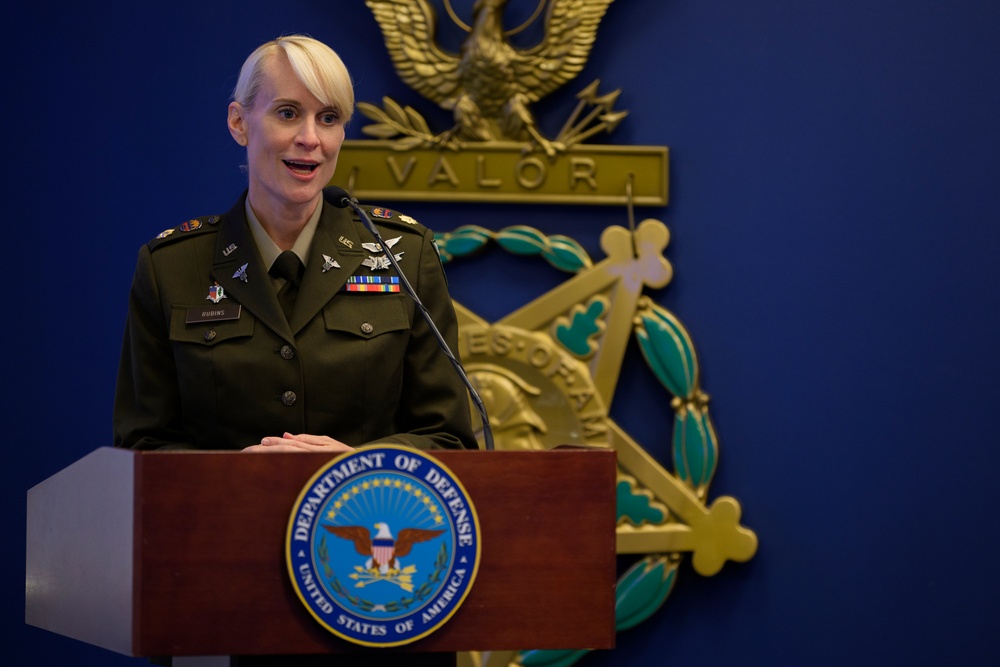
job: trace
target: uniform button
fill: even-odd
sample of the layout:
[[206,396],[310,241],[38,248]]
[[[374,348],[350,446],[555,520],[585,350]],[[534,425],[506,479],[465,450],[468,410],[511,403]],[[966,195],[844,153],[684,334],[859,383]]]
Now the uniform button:
[[374,331],[374,327],[368,322],[364,322],[361,326],[361,331],[365,334],[370,334]]
[[279,353],[282,358],[286,360],[292,360],[295,356],[295,349],[291,346],[286,344],[281,347]]
[[287,391],[282,394],[281,399],[284,405],[288,406],[292,406],[296,402],[297,398],[296,394],[292,391]]
[[213,329],[208,329],[204,334],[204,341],[211,341],[215,339],[218,333]]

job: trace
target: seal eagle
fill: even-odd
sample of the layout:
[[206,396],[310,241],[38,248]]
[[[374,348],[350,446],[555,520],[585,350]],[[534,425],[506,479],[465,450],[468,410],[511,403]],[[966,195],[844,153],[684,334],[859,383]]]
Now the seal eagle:
[[390,569],[401,570],[398,559],[409,554],[414,544],[427,541],[442,534],[444,530],[431,530],[407,528],[400,530],[398,535],[394,538],[387,523],[379,522],[374,525],[378,533],[373,537],[368,529],[362,526],[333,526],[324,524],[324,528],[338,537],[352,541],[355,549],[359,554],[369,557],[365,564],[366,569],[374,569],[376,565],[379,572],[385,575]]

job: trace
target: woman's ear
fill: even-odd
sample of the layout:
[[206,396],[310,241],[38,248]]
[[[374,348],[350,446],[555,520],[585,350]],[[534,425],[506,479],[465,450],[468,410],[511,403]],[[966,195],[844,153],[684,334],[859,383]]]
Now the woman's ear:
[[248,143],[247,134],[247,126],[244,108],[236,102],[231,102],[228,108],[228,113],[227,122],[231,135],[238,144],[245,147]]

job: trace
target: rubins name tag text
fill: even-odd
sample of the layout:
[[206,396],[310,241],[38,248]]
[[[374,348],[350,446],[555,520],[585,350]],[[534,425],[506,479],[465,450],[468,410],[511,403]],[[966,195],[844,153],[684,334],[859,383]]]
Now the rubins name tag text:
[[240,319],[241,311],[241,305],[235,304],[222,306],[197,307],[187,309],[186,320],[186,324],[232,320]]

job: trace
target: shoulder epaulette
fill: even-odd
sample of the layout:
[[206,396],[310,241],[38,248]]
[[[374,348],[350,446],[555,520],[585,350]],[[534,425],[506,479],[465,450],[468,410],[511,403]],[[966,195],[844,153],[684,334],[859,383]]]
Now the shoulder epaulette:
[[165,230],[159,234],[152,240],[148,244],[151,250],[171,242],[184,238],[201,234],[210,231],[215,231],[217,225],[221,218],[217,215],[211,215],[187,220],[176,227]]
[[412,217],[384,207],[363,205],[372,221],[379,225],[384,225],[388,224],[412,230],[419,234],[423,234],[427,228],[420,224],[417,220]]

